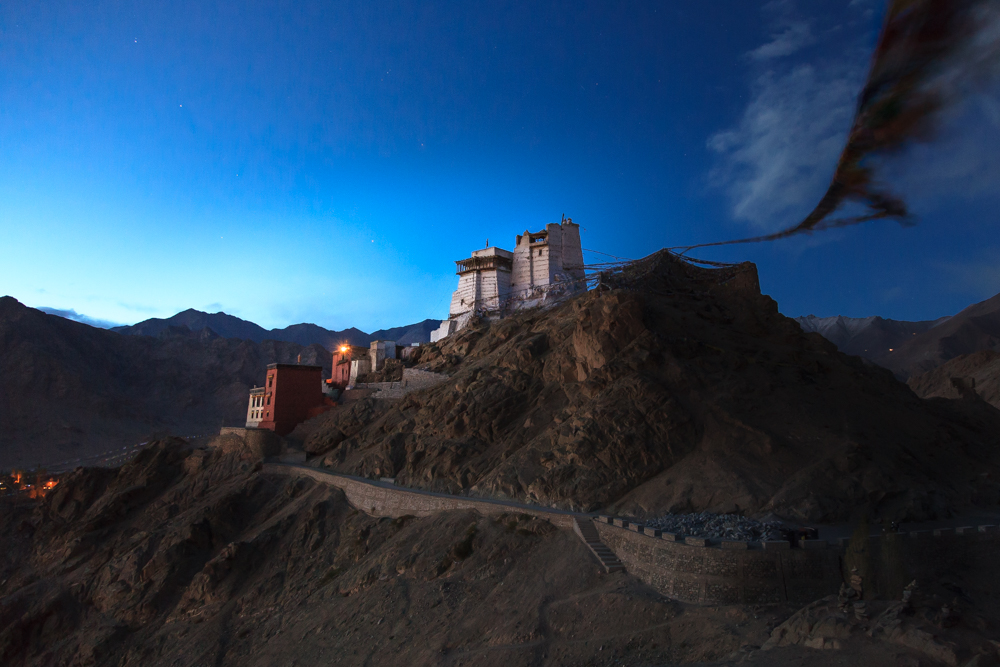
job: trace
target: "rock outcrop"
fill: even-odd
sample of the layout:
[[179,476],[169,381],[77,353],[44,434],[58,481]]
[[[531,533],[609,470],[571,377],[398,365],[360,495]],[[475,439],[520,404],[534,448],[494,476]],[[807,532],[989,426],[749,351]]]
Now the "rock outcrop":
[[648,516],[674,511],[773,512],[810,521],[842,520],[866,511],[902,519],[934,518],[973,504],[995,504],[1000,496],[1000,414],[990,406],[921,400],[887,371],[841,353],[820,335],[804,333],[796,322],[780,315],[773,300],[759,293],[753,265],[714,271],[696,268],[663,252],[623,275],[606,275],[603,286],[553,309],[528,311],[492,323],[480,322],[420,352],[419,367],[450,374],[450,381],[389,404],[366,403],[326,414],[306,441],[308,451],[324,454],[325,466],[357,475],[394,477],[398,483],[427,489],[505,497],[588,510],[602,508]]

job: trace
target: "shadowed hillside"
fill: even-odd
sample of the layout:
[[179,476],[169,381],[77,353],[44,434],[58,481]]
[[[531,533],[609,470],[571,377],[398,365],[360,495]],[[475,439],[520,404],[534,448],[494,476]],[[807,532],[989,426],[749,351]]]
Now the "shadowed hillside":
[[926,373],[910,377],[907,383],[919,396],[926,398],[937,397],[956,399],[977,397],[1000,409],[1000,352],[989,350],[977,352],[957,357]]
[[985,350],[1000,352],[1000,293],[990,299],[970,306],[948,320],[902,344],[883,360],[879,362],[894,372],[902,379],[930,371],[947,361],[957,357]]
[[[705,606],[684,604],[664,597],[625,571],[606,575],[576,534],[522,513],[491,516],[456,510],[425,517],[375,518],[349,505],[342,491],[307,480],[264,475],[252,452],[235,440],[219,439],[211,450],[193,450],[178,439],[155,443],[119,470],[81,469],[64,476],[54,491],[40,501],[18,502],[0,498],[0,664],[12,667],[59,665],[182,667],[264,665],[420,665],[504,667],[709,664],[774,666],[847,664],[865,666],[934,664],[943,653],[968,658],[997,633],[996,570],[990,567],[952,569],[945,588],[932,581],[922,585],[922,616],[901,619],[899,632],[865,633],[865,626],[833,617],[834,596],[796,611],[790,604]],[[933,613],[961,587],[964,624],[949,630],[933,626]],[[832,625],[839,650],[816,651],[809,629],[821,637]],[[886,606],[870,603],[873,614]]]
[[914,337],[946,321],[947,317],[931,321],[910,322],[887,319],[876,316],[864,318],[852,318],[841,316],[819,318],[812,315],[794,318],[805,331],[819,333],[832,342],[844,353],[859,356],[883,365],[884,360],[897,348]]
[[398,483],[430,489],[509,497],[583,509],[609,508],[643,515],[689,510],[761,513],[772,511],[812,521],[844,520],[867,510],[898,518],[935,518],[972,504],[996,505],[999,498],[1000,412],[985,404],[921,400],[889,372],[842,353],[818,334],[805,334],[796,322],[779,314],[774,300],[760,294],[752,264],[714,271],[694,267],[663,252],[604,282],[604,286],[550,310],[529,310],[498,322],[477,324],[425,349],[417,362],[427,369],[450,373],[453,380],[391,404],[367,399],[319,418],[305,445],[333,469],[362,475],[395,477]]
[[217,432],[221,425],[242,425],[245,421],[249,388],[263,381],[268,362],[294,363],[300,354],[304,363],[323,365],[329,378],[331,354],[318,345],[304,346],[286,342],[266,341],[262,343],[221,337],[209,328],[194,332],[182,327],[165,327],[156,337],[128,336],[79,323],[28,308],[9,296],[0,298],[0,453],[0,468],[27,467],[80,457],[148,439],[151,434],[166,433],[189,435]]

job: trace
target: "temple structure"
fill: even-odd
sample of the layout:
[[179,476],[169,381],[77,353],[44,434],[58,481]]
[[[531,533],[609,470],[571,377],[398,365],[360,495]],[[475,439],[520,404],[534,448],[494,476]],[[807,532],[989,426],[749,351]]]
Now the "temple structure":
[[350,383],[352,364],[355,360],[367,359],[369,355],[369,348],[345,343],[334,350],[332,357],[332,367],[331,378],[326,381],[327,386],[332,389],[344,390]]
[[449,316],[431,335],[431,343],[435,342],[464,327],[474,313],[500,313],[503,309],[540,305],[586,289],[583,259],[579,228],[571,219],[564,218],[560,223],[548,224],[543,230],[533,233],[527,231],[517,236],[514,252],[491,246],[473,252],[470,258],[457,261],[458,286],[452,297]]
[[264,387],[252,389],[250,393],[246,428],[258,428],[271,430],[280,435],[285,435],[293,430],[296,425],[307,419],[320,413],[326,406],[322,390],[322,367],[307,365],[274,363],[267,366],[267,373]]

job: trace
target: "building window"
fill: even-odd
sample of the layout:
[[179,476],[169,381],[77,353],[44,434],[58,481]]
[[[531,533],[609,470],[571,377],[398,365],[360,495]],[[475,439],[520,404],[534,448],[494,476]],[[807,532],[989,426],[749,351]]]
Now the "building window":
[[271,396],[269,395],[268,394],[266,404],[269,405],[271,404]]
[[268,379],[268,388],[274,387],[273,386],[273,376],[269,376]]

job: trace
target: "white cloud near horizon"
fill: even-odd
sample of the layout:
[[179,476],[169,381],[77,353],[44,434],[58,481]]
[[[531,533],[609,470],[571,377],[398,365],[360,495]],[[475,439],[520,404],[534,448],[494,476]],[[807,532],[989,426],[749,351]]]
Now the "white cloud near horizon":
[[59,309],[47,307],[38,307],[37,309],[47,314],[58,316],[98,328],[107,329],[123,325],[122,324],[105,320],[93,318],[77,312],[73,309]]

